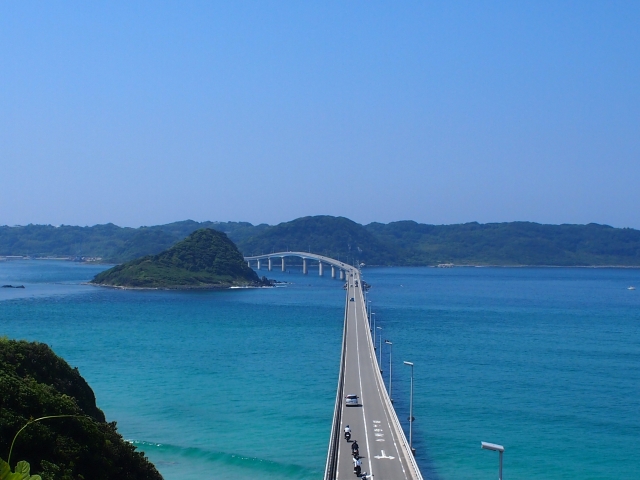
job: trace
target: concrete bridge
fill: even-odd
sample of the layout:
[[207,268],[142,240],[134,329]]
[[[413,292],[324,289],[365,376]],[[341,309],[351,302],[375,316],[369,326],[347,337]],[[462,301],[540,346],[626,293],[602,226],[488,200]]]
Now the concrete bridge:
[[268,271],[272,271],[275,262],[280,262],[282,272],[286,271],[286,266],[285,257],[294,257],[301,258],[303,262],[303,274],[308,274],[308,267],[309,261],[318,262],[319,272],[320,277],[324,275],[324,265],[331,267],[331,277],[336,279],[336,271],[339,272],[339,279],[344,280],[347,271],[353,268],[351,265],[325,256],[304,252],[279,252],[269,254],[244,257],[250,268],[252,261],[256,263],[257,270],[260,270],[263,264],[267,264]]
[[[325,471],[324,480],[347,480],[354,479],[351,445],[354,439],[358,441],[363,473],[367,472],[367,479],[384,480],[419,480],[423,479],[385,387],[376,358],[362,285],[361,273],[356,267],[324,256],[301,252],[281,252],[245,258],[246,262],[267,260],[270,270],[274,259],[282,259],[282,271],[286,270],[284,257],[293,256],[303,258],[303,272],[307,274],[306,261],[311,260],[319,262],[319,271],[322,276],[322,264],[331,265],[333,278],[337,269],[340,273],[340,278],[347,281],[341,357],[337,392]],[[346,406],[345,395],[358,395],[358,405]],[[346,425],[350,426],[352,432],[351,443],[344,439],[343,432]]]

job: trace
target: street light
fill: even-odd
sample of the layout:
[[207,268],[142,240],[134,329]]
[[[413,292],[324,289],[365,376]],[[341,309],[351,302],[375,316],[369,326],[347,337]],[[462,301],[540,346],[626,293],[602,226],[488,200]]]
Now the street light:
[[393,343],[388,340],[384,340],[386,341],[384,342],[390,346],[389,363],[389,395],[391,403],[393,403],[392,392],[392,347]]
[[375,344],[375,335],[376,337],[375,327],[376,321],[375,317],[375,313],[374,311],[371,315],[373,319],[373,329],[370,330],[373,332],[373,341],[374,351],[376,347]]
[[502,480],[502,474],[503,456],[504,448],[502,445],[492,444],[494,443],[481,442],[481,448],[494,451],[498,451],[499,453],[499,480]]
[[413,370],[414,366],[413,362],[404,361],[403,363],[411,367],[411,377],[410,400],[410,414],[409,418],[410,426],[410,449],[414,454],[415,452],[412,446],[412,424],[414,419],[413,416]]
[[368,312],[368,318],[370,330],[371,330],[371,314],[372,316],[371,309],[371,300],[367,300]]
[[[379,342],[379,367],[381,374],[382,372],[381,359],[382,353],[382,349],[381,345],[382,343],[382,339],[381,332],[378,332]],[[379,330],[382,330],[382,327],[375,327]]]

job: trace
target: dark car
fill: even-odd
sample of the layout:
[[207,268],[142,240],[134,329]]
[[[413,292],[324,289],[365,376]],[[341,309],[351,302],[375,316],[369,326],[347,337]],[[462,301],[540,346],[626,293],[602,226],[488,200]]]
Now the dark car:
[[350,300],[352,303],[354,301],[354,297],[351,297]]

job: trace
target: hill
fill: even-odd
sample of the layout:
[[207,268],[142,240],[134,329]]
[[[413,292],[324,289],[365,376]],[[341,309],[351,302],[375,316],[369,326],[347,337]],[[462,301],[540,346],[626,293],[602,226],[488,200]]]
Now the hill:
[[284,250],[310,251],[352,262],[357,259],[369,265],[435,265],[442,263],[485,265],[527,265],[594,266],[605,265],[640,266],[640,230],[593,224],[583,225],[546,225],[529,222],[519,222],[484,224],[430,225],[407,221],[361,225],[344,217],[312,216],[270,226],[265,224],[255,225],[245,222],[197,222],[189,220],[150,227],[122,228],[112,224],[85,227],[34,225],[19,227],[0,227],[0,255],[63,256],[101,257],[104,262],[120,263],[147,255],[155,255],[169,248],[197,229],[208,228],[223,232],[247,255]]
[[112,223],[87,227],[63,225],[59,226],[46,225],[0,226],[0,255],[14,255],[40,257],[51,256],[101,258],[103,262],[116,263],[125,262],[146,255],[152,255],[162,252],[200,228],[210,228],[224,232],[235,241],[241,241],[264,229],[266,225],[253,225],[247,222],[198,222],[187,220],[158,226],[134,228],[116,226]]
[[117,478],[127,480],[162,480],[161,476],[150,462],[118,433],[115,422],[106,423],[104,414],[96,405],[94,393],[76,369],[72,369],[64,360],[56,356],[46,344],[0,339],[0,436],[0,451],[5,460],[15,434],[31,419],[52,415],[77,415],[81,418],[60,418],[34,423],[21,432],[14,445],[11,461],[12,468],[20,460],[25,460],[31,464],[31,473],[40,475],[43,480],[59,480],[80,479],[109,480]]
[[239,242],[239,247],[246,256],[282,251],[308,251],[353,263],[358,259],[367,264],[391,264],[399,262],[398,249],[394,246],[387,245],[372,233],[359,224],[343,217],[321,216],[309,216],[262,229],[258,234]]
[[640,266],[640,231],[632,229],[619,229],[604,225],[593,224],[583,225],[546,225],[529,222],[520,222],[485,224],[473,223],[454,225],[427,225],[409,221],[385,224],[375,223],[369,224],[365,228],[379,239],[400,249],[405,257],[401,263],[408,265],[435,265],[441,263],[484,265],[517,265],[596,266],[601,265]]
[[196,231],[167,250],[156,255],[147,256],[116,266],[97,275],[91,282],[98,285],[140,288],[161,288],[182,289],[205,288],[226,288],[233,286],[259,285],[263,283],[254,271],[248,267],[241,254],[231,240],[224,233],[205,228]]

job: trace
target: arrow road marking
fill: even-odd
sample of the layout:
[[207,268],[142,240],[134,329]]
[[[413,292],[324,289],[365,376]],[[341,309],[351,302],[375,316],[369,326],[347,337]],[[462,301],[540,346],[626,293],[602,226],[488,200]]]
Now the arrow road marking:
[[396,457],[390,456],[386,456],[386,455],[384,451],[385,450],[381,450],[381,454],[380,456],[376,456],[373,458],[380,459],[393,459]]

